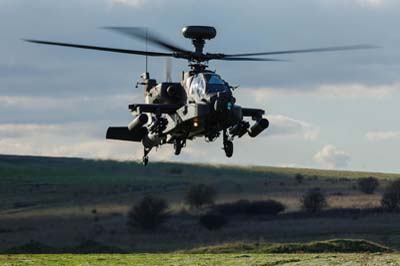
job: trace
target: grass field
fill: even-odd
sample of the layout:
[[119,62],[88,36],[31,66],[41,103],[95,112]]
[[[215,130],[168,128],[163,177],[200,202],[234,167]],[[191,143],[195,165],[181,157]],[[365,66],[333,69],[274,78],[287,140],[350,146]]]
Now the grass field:
[[[341,265],[344,260],[351,260],[357,265],[382,265],[399,259],[398,254],[359,254],[277,255],[253,254],[249,256],[240,256],[241,250],[235,250],[235,254],[203,254],[191,255],[174,253],[216,246],[242,242],[257,245],[264,243],[297,243],[335,239],[366,239],[396,250],[400,250],[400,213],[371,212],[367,210],[379,207],[382,194],[389,182],[400,178],[400,174],[374,173],[267,167],[235,167],[223,165],[206,165],[163,163],[153,163],[147,167],[131,162],[101,161],[72,158],[55,158],[0,155],[0,253],[8,253],[11,249],[22,255],[0,256],[0,265],[45,265],[49,262],[59,261],[59,265],[82,265],[81,261],[90,261],[94,265],[110,265],[116,261],[125,261],[135,265],[158,265],[161,261],[168,265],[311,265]],[[241,199],[256,200],[275,199],[285,204],[287,211],[275,217],[235,217],[229,220],[228,225],[218,231],[209,231],[199,225],[198,212],[191,211],[183,202],[185,191],[193,183],[204,183],[213,185],[218,191],[217,204]],[[153,232],[128,227],[126,215],[132,204],[145,195],[156,195],[167,200],[173,215],[162,227]],[[83,249],[81,244],[88,240],[129,253],[139,253],[143,255],[42,255],[26,256],[22,253],[31,253],[29,243],[36,243],[52,253],[56,250],[77,253]],[[316,215],[305,215],[301,210],[299,200],[306,191],[317,186],[327,195],[328,209]],[[373,176],[379,179],[380,185],[376,193],[369,195],[361,193],[357,187],[357,178]],[[303,174],[304,180],[301,184],[295,180],[295,174]],[[141,253],[155,253],[146,255]]]
[[189,265],[196,266],[204,266],[211,265],[216,266],[220,265],[239,266],[257,266],[302,265],[306,266],[325,265],[372,266],[389,265],[393,266],[400,265],[400,254],[278,254],[212,254],[191,255],[177,254],[132,254],[124,255],[112,254],[90,255],[81,255],[61,254],[59,255],[0,255],[0,266],[30,266],[34,265],[47,266],[69,265],[74,266],[86,265],[107,266],[117,265],[154,266],[164,265],[175,266]]

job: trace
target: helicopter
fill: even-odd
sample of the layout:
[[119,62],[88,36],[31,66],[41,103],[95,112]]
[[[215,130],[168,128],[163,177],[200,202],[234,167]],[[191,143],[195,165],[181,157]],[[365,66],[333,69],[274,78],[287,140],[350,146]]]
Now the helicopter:
[[[105,27],[106,29],[115,31],[146,42],[146,51],[113,48],[28,39],[24,41],[41,44],[77,48],[126,54],[146,56],[146,72],[140,75],[140,79],[135,86],[143,85],[145,103],[135,103],[128,106],[134,118],[127,126],[117,127],[109,127],[106,134],[106,139],[136,142],[141,142],[143,146],[143,156],[142,161],[144,165],[148,164],[150,151],[165,144],[172,144],[175,155],[179,155],[183,147],[187,146],[187,141],[203,136],[208,143],[217,140],[222,133],[223,150],[228,158],[232,157],[234,149],[233,142],[235,138],[241,138],[247,135],[252,138],[257,137],[270,126],[263,109],[242,107],[237,102],[233,92],[238,87],[232,86],[214,71],[208,70],[208,62],[212,60],[233,61],[278,62],[283,60],[272,58],[258,57],[264,56],[303,53],[341,51],[376,48],[378,47],[366,44],[305,49],[233,54],[215,53],[204,53],[204,46],[206,42],[215,38],[218,30],[211,26],[186,26],[181,30],[184,37],[191,40],[194,47],[194,52],[178,46],[143,28],[131,27]],[[151,78],[147,68],[147,56],[154,57],[163,57],[187,60],[190,70],[183,72],[180,82],[173,82],[169,79],[165,82],[157,83],[156,79]],[[147,42],[170,51],[168,52],[155,52],[147,50]],[[252,126],[249,121],[253,121]]]

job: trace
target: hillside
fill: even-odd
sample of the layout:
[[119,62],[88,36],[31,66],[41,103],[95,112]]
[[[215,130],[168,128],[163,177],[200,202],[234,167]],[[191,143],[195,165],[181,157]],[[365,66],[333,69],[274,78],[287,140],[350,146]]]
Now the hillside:
[[[268,167],[239,167],[224,165],[185,164],[169,163],[151,163],[147,168],[135,162],[124,162],[80,159],[76,158],[58,158],[0,155],[0,237],[5,240],[0,243],[0,252],[33,240],[53,247],[74,246],[85,240],[94,240],[129,251],[150,252],[173,251],[239,241],[292,242],[323,240],[338,238],[354,238],[371,240],[396,249],[400,248],[400,237],[397,233],[399,215],[395,213],[377,213],[373,210],[378,207],[384,189],[390,181],[399,178],[400,174],[373,173]],[[184,195],[189,186],[198,183],[210,184],[216,188],[218,194],[216,204],[241,200],[261,200],[272,199],[282,202],[286,207],[285,212],[275,217],[245,217],[231,218],[227,226],[218,231],[208,231],[200,226],[198,220],[199,212],[192,212],[184,202]],[[173,215],[164,226],[155,233],[145,232],[127,227],[126,215],[133,203],[140,199],[145,195],[154,195],[166,199]],[[300,199],[308,190],[317,187],[327,195],[328,208],[318,215],[309,216],[301,212]],[[357,187],[357,178],[373,176],[380,180],[380,186],[375,194],[369,195],[361,193]],[[300,183],[294,178],[297,173],[303,175],[304,181]]]

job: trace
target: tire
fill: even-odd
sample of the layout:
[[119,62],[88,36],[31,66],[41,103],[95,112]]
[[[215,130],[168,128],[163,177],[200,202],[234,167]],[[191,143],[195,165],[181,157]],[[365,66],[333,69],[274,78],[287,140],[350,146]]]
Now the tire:
[[227,157],[230,158],[233,156],[233,142],[231,141],[227,141],[224,145],[224,150]]
[[182,141],[179,139],[175,139],[174,144],[174,151],[175,155],[180,155],[182,147]]

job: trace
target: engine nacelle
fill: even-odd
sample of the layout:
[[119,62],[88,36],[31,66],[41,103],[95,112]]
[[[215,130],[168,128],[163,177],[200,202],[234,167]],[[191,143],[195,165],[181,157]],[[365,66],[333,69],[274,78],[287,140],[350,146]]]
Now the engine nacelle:
[[138,130],[144,126],[148,121],[148,116],[145,114],[140,114],[128,125],[128,129],[131,131],[135,131]]
[[177,83],[163,82],[154,87],[150,90],[148,95],[149,101],[149,103],[166,104],[184,104],[186,100],[186,93],[184,89],[180,83]]

